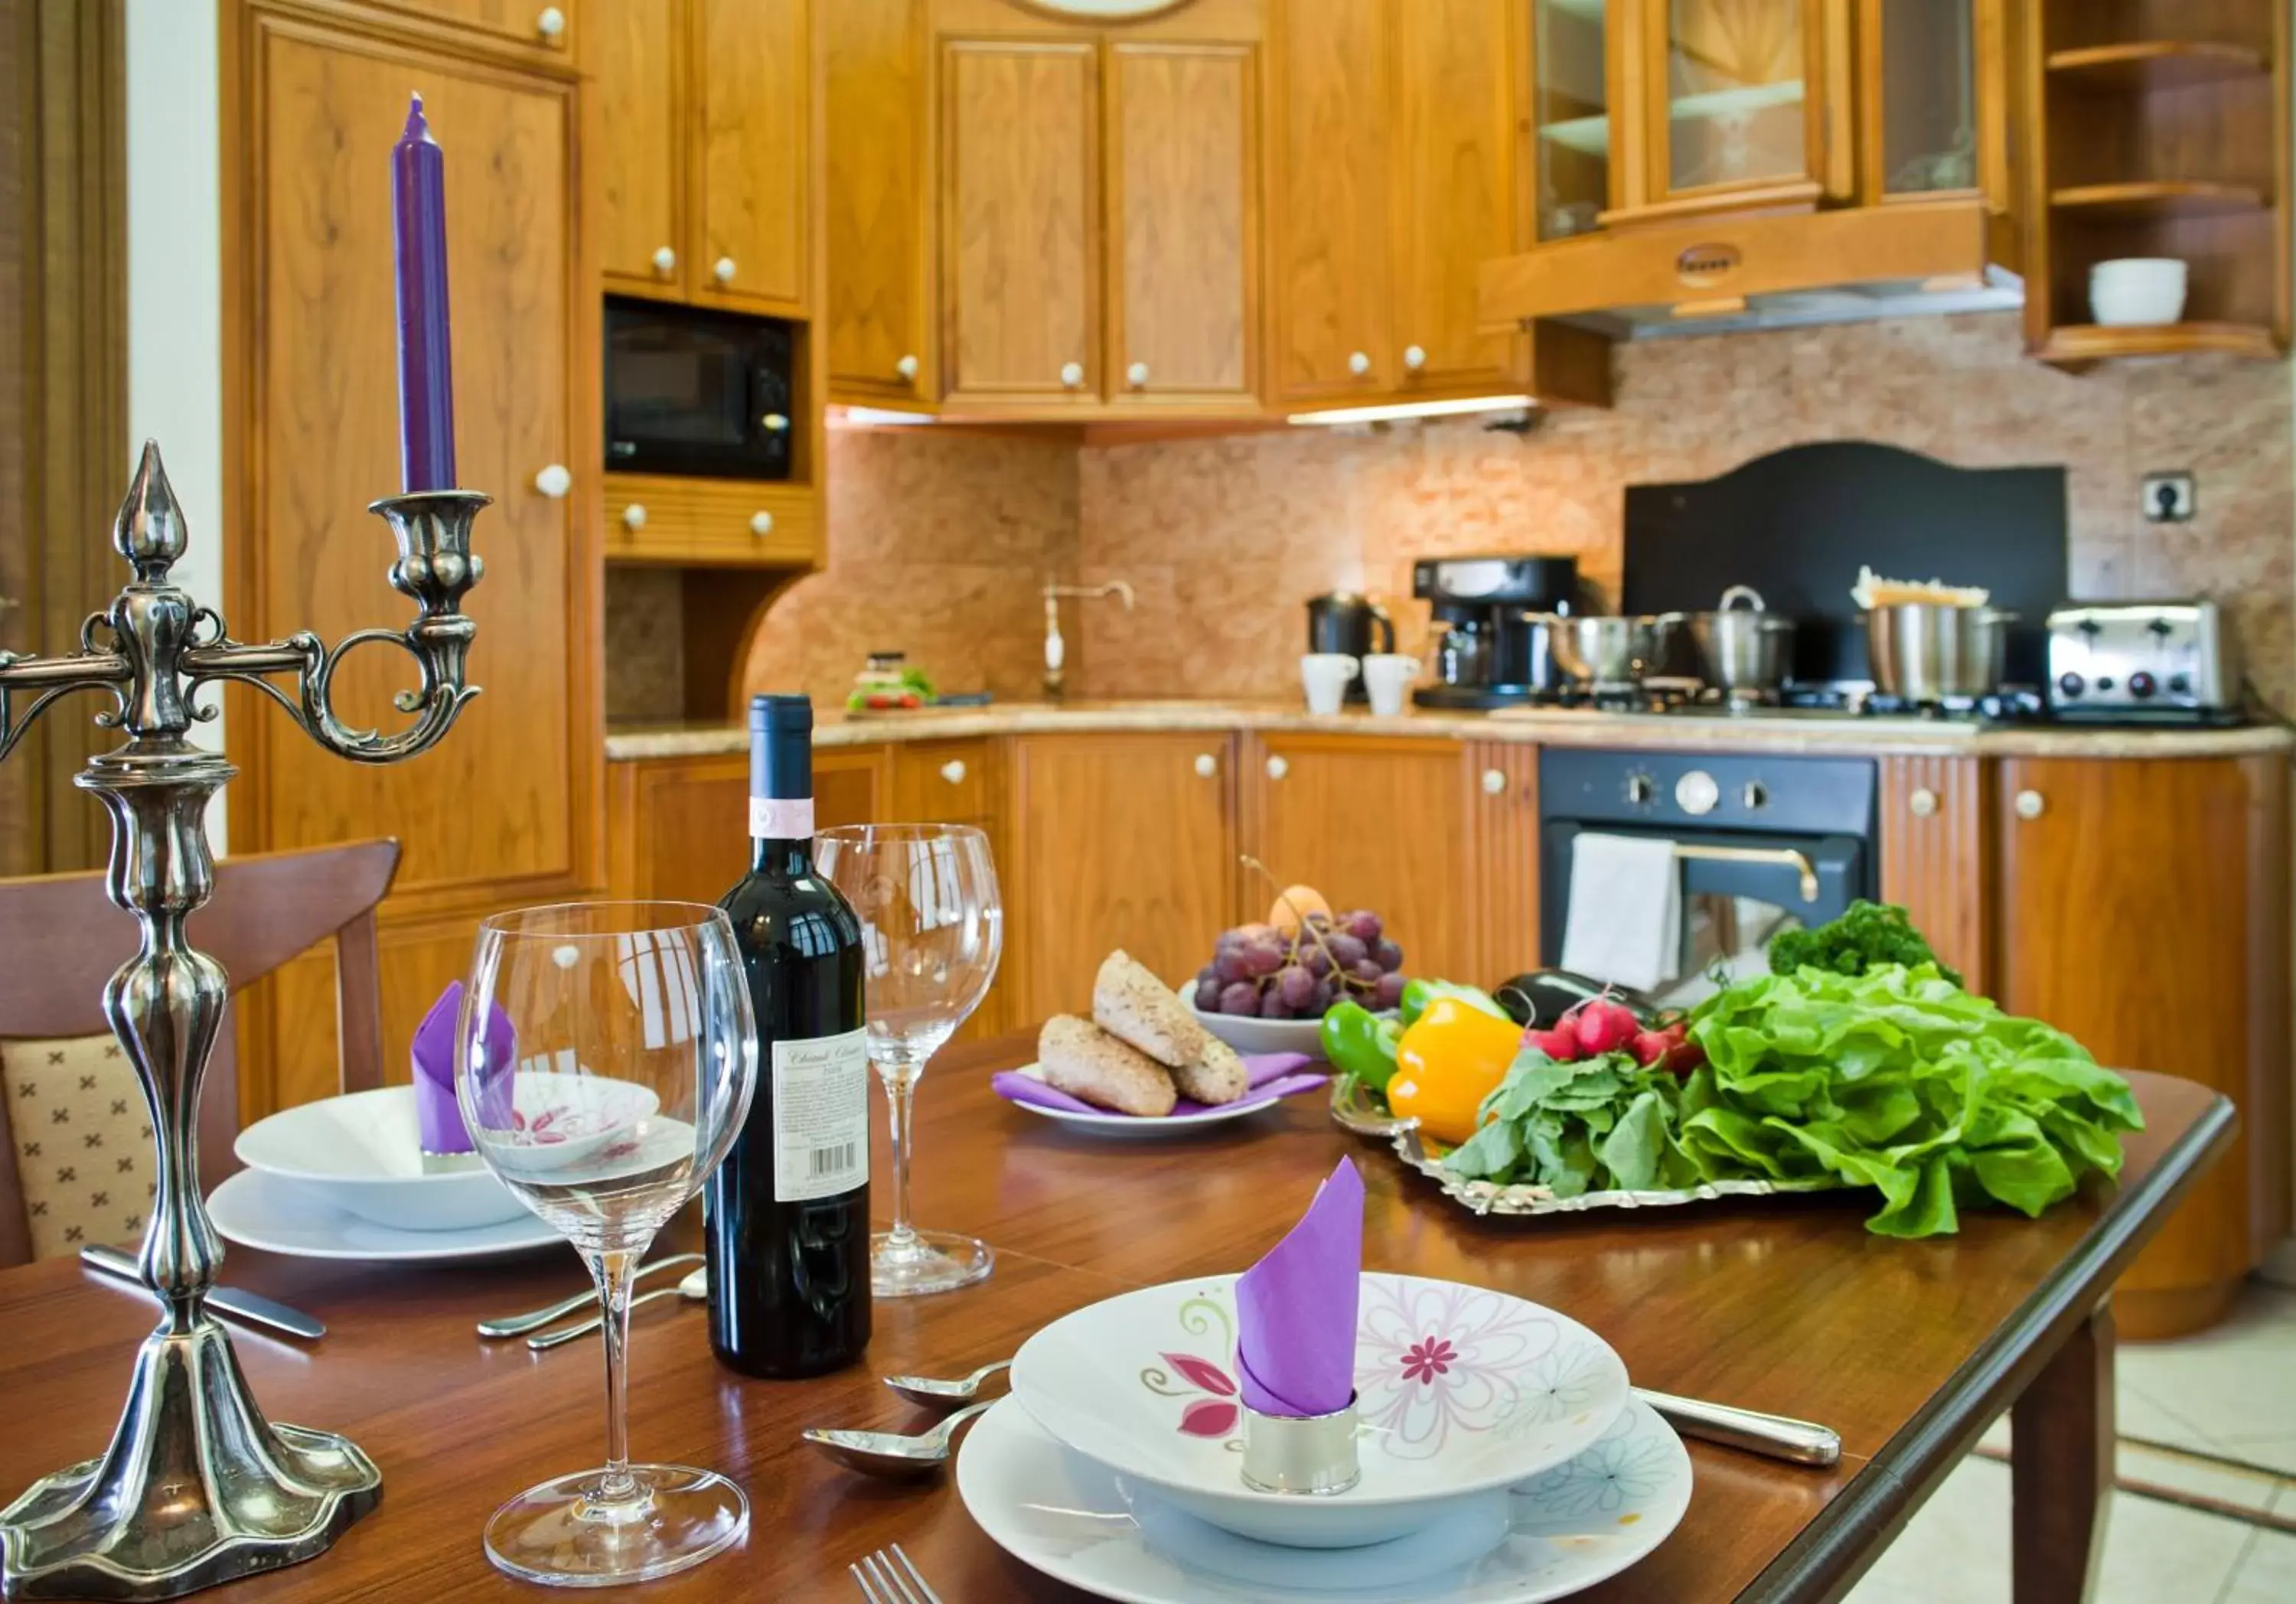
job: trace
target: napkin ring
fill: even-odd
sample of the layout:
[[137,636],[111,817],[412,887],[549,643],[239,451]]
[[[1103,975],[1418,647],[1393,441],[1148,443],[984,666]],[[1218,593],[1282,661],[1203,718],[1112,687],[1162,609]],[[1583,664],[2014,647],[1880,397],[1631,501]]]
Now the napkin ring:
[[1317,1416],[1300,1417],[1267,1414],[1244,1406],[1242,1476],[1246,1485],[1259,1492],[1331,1496],[1354,1487],[1361,1475],[1357,1438],[1358,1416],[1353,1394],[1342,1410]]

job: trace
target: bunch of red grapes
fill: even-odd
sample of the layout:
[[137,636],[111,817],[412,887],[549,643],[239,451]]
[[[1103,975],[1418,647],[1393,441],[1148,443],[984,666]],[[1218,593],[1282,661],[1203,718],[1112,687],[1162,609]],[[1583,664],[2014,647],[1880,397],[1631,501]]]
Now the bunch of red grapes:
[[1218,938],[1213,962],[1199,970],[1193,1000],[1199,1011],[1275,1019],[1318,1019],[1338,1000],[1352,1000],[1378,1011],[1396,1007],[1404,986],[1402,948],[1384,935],[1380,916],[1365,909],[1334,915],[1310,911],[1293,933],[1267,923],[1250,923],[1224,931]]

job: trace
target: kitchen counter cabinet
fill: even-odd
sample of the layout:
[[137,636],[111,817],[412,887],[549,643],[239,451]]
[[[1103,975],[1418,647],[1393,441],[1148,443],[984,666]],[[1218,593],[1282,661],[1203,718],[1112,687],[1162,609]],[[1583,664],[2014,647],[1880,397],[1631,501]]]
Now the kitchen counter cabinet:
[[2115,1315],[2127,1336],[2160,1338],[2208,1326],[2227,1312],[2243,1278],[2290,1230],[2288,772],[2284,759],[2257,757],[2120,763],[2080,759],[2013,759],[2000,765],[1997,807],[2001,865],[1994,892],[2001,934],[1996,994],[2006,1011],[2046,1019],[2079,1040],[2104,1064],[2185,1076],[2232,1097],[2243,1130],[2226,1160],[2201,1178],[2174,1219],[2120,1282]]
[[1899,756],[1881,759],[1879,780],[1879,886],[1882,900],[1903,906],[1945,963],[1959,971],[1971,989],[1990,994],[1994,981],[1994,944],[1987,902],[1994,863],[1995,825],[1992,777],[1986,764],[1973,757]]
[[[1303,734],[1259,736],[1247,744],[1242,773],[1245,840],[1279,885],[1308,884],[1328,898],[1335,912],[1365,907],[1380,914],[1388,935],[1404,948],[1406,973],[1471,980],[1484,976],[1479,951],[1474,854],[1480,776],[1466,743]],[[1245,867],[1239,873],[1239,904],[1254,918],[1264,918],[1275,895],[1265,878]]]
[[[611,765],[608,812],[610,894],[619,899],[669,899],[716,904],[748,871],[750,854],[748,830],[749,760],[746,754]],[[883,747],[816,749],[814,758],[816,828],[868,822],[883,818],[890,792],[890,760]]]

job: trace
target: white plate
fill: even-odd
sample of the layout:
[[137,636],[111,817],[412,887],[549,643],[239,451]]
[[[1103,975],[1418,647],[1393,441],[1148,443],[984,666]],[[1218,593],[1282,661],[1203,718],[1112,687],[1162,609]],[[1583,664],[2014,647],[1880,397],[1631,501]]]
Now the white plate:
[[526,1209],[472,1152],[452,1160],[455,1168],[426,1174],[420,1146],[414,1087],[403,1084],[327,1098],[278,1111],[242,1131],[234,1143],[234,1154],[248,1167],[295,1183],[344,1211],[384,1227],[408,1232],[450,1232],[484,1227],[527,1215]]
[[424,1263],[484,1259],[564,1243],[566,1239],[548,1223],[521,1207],[517,1218],[463,1231],[405,1231],[377,1224],[331,1205],[325,1198],[296,1183],[249,1168],[228,1178],[209,1195],[207,1210],[217,1229],[226,1240],[245,1247],[294,1256],[377,1263]]
[[[1642,1559],[1672,1534],[1687,1508],[1693,1485],[1690,1459],[1669,1427],[1647,1407],[1634,1402],[1587,1451],[1506,1494],[1470,1498],[1464,1520],[1485,1496],[1505,1500],[1508,1530],[1494,1548],[1477,1531],[1431,1570],[1420,1568],[1426,1537],[1343,1551],[1283,1549],[1256,1543],[1187,1518],[1081,1454],[1066,1449],[1009,1401],[983,1415],[963,1441],[955,1468],[959,1496],[982,1531],[1014,1558],[1054,1578],[1122,1604],[1324,1604],[1337,1598],[1349,1604],[1546,1604],[1592,1586]],[[1447,1536],[1455,1516],[1446,1513],[1427,1534]]]
[[1624,1364],[1601,1338],[1566,1316],[1495,1290],[1423,1278],[1367,1272],[1361,1278],[1356,1362],[1361,1479],[1346,1494],[1311,1498],[1250,1490],[1238,1472],[1242,1423],[1235,1381],[1234,1275],[1168,1284],[1113,1297],[1054,1322],[1023,1344],[1012,1370],[1013,1393],[1052,1436],[1128,1477],[1151,1484],[1189,1513],[1254,1540],[1308,1547],[1346,1547],[1390,1540],[1424,1524],[1432,1502],[1512,1484],[1570,1460],[1593,1444],[1625,1411],[1631,1393]]
[[[1006,1099],[1012,1106],[1078,1129],[1112,1136],[1152,1136],[1193,1130],[1250,1116],[1278,1106],[1287,1100],[1281,1097],[1250,1104],[1212,1106],[1194,1114],[1156,1117],[1134,1116],[1105,1111],[1079,1112]],[[1040,1082],[1046,1079],[1039,1065],[1031,1061],[1013,1072]],[[1305,1066],[1300,1072],[1317,1072],[1313,1066]]]

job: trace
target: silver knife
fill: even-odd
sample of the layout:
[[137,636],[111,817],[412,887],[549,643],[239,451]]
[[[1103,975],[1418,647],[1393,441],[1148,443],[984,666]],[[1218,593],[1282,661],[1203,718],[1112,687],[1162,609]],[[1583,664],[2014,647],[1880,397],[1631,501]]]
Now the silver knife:
[[1636,1395],[1685,1435],[1794,1463],[1824,1467],[1839,1462],[1841,1441],[1834,1430],[1815,1423],[1636,1387]]
[[[325,1335],[323,1322],[270,1298],[242,1289],[217,1285],[208,1290],[206,1304],[218,1312],[258,1326],[268,1327],[298,1338],[315,1340]],[[79,1256],[83,1264],[97,1273],[144,1288],[144,1284],[136,1256],[109,1245],[93,1244],[82,1247]]]

